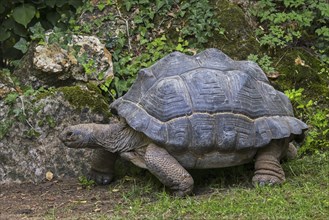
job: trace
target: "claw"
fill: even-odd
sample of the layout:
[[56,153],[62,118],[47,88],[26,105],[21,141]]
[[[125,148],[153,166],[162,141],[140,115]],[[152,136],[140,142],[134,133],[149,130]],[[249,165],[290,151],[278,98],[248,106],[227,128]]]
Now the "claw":
[[265,186],[269,186],[278,185],[282,183],[282,181],[275,177],[266,175],[263,176],[257,175],[255,176],[254,176],[253,180],[253,184],[256,186],[264,187]]
[[111,183],[114,177],[113,178],[113,173],[104,173],[93,170],[90,170],[89,175],[88,173],[88,178],[89,180],[93,180],[99,185],[107,185]]

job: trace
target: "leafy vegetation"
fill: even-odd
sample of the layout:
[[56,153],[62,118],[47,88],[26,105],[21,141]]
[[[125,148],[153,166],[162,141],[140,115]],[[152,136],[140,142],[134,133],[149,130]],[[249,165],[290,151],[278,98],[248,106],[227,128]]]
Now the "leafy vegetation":
[[96,183],[94,180],[88,180],[88,178],[84,176],[80,176],[78,179],[81,186],[86,189],[90,189],[97,184]]
[[[94,19],[85,25],[81,26],[74,25],[75,32],[88,34],[93,33],[106,38],[106,44],[111,51],[113,56],[115,77],[101,85],[101,89],[110,94],[113,98],[121,96],[128,90],[135,79],[136,75],[141,68],[147,67],[174,50],[189,53],[188,48],[195,47],[202,48],[213,35],[211,30],[214,29],[220,34],[224,31],[220,26],[219,22],[215,19],[213,10],[208,0],[196,1],[163,1],[135,0],[131,1],[125,0],[120,3],[116,1],[110,2],[107,4],[113,11],[102,11],[107,14]],[[119,19],[124,27],[118,30],[117,36],[104,36],[94,28],[99,27],[105,23],[117,22]],[[97,5],[87,4],[88,6],[81,10],[85,12],[99,10]],[[71,22],[73,25],[77,22]]]
[[306,0],[301,0],[297,1],[287,0],[276,1],[268,0],[262,0],[257,2],[252,11],[253,14],[260,19],[261,25],[256,34],[260,37],[260,44],[269,46],[273,48],[277,47],[298,46],[309,46],[309,44],[314,41],[313,46],[319,50],[326,50],[327,54],[329,51],[327,46],[329,42],[329,29],[327,25],[329,21],[329,5],[327,1],[323,0],[318,1]]
[[[306,121],[310,128],[305,142],[299,152],[303,153],[329,149],[329,126],[328,121],[329,117],[328,104],[326,104],[329,99],[327,89],[315,84],[329,84],[329,74],[328,70],[329,60],[329,51],[327,46],[329,42],[329,30],[328,26],[329,18],[329,5],[327,1],[323,0],[318,1],[302,0],[297,1],[285,0],[278,1],[266,0],[256,1],[250,11],[252,15],[259,19],[259,27],[256,32],[261,45],[268,49],[267,55],[265,55],[260,58],[256,55],[249,56],[249,59],[255,61],[263,68],[265,72],[271,72],[275,71],[275,67],[270,58],[278,54],[283,54],[276,64],[280,63],[281,59],[285,59],[285,54],[289,53],[289,48],[296,48],[305,47],[309,51],[313,50],[313,56],[320,61],[318,69],[313,69],[315,65],[309,65],[304,62],[311,62],[311,60],[303,60],[299,55],[295,55],[294,60],[294,67],[289,69],[286,74],[291,74],[291,78],[296,80],[299,84],[294,86],[285,92],[291,100],[294,107],[296,116]],[[313,74],[307,75],[303,74],[306,69],[313,70]],[[313,91],[318,90],[321,95]],[[281,50],[285,52],[277,52]],[[314,80],[307,80],[308,78]]]
[[[256,1],[252,13],[258,19],[259,27],[256,32],[259,42],[266,49],[258,53],[249,55],[248,59],[257,62],[268,75],[279,72],[278,65],[286,59],[285,55],[289,49],[303,47],[307,53],[319,60],[320,66],[312,65],[298,55],[291,56],[296,61],[286,64],[290,68],[277,74],[287,81],[287,74],[298,74],[299,78],[282,87],[294,106],[296,117],[306,121],[310,128],[305,141],[301,146],[299,159],[283,164],[287,175],[287,182],[281,187],[251,188],[250,181],[253,171],[252,166],[243,166],[206,172],[194,173],[196,184],[196,196],[182,199],[174,198],[167,194],[160,183],[149,174],[123,178],[110,185],[108,198],[118,198],[114,207],[106,213],[92,213],[93,219],[123,219],[127,218],[154,219],[274,219],[325,219],[329,214],[328,186],[329,158],[329,115],[328,104],[329,96],[314,87],[310,88],[298,83],[314,81],[305,69],[312,69],[326,87],[329,80],[328,59],[329,30],[327,26],[328,20],[328,3],[323,0],[318,1],[302,0],[295,1],[287,0],[276,1],[268,0]],[[6,73],[14,90],[5,95],[3,101],[10,109],[0,125],[0,140],[17,120],[29,124],[29,116],[39,109],[27,97],[34,96],[38,99],[50,94],[55,90],[62,92],[66,99],[78,109],[89,108],[98,112],[108,112],[108,95],[113,99],[120,97],[129,89],[140,69],[147,67],[174,50],[193,54],[206,47],[219,35],[230,41],[216,16],[213,0],[204,0],[178,1],[174,0],[160,1],[143,0],[97,1],[35,1],[25,4],[18,0],[10,1],[0,1],[0,42],[2,46],[0,54],[0,66],[11,64],[22,54],[26,52],[31,41],[41,44],[56,44],[65,49],[70,49],[73,54],[80,48],[69,48],[72,34],[97,35],[111,52],[114,64],[115,77],[100,85],[100,89],[90,84],[86,85],[87,89],[94,91],[92,96],[79,86],[34,90],[28,87],[22,88],[8,72]],[[77,58],[87,74],[94,73],[96,62],[83,54]],[[38,122],[38,127],[46,124],[52,128],[56,127],[56,121],[50,116],[46,116],[43,120]],[[90,188],[95,184],[81,176],[78,181],[83,188]],[[30,138],[38,137],[38,132],[32,127],[24,134]],[[57,212],[62,212],[61,208],[54,207],[50,219],[56,218]]]
[[307,98],[303,93],[304,89],[302,88],[296,90],[294,89],[285,91],[285,93],[296,107],[297,111],[297,117],[305,120],[310,126],[310,130],[307,135],[306,139],[301,148],[299,152],[302,153],[309,152],[313,152],[321,150],[329,150],[329,124],[328,120],[329,116],[329,112],[328,108],[322,108],[318,106],[316,102]]
[[255,62],[258,63],[258,64],[266,74],[270,74],[275,72],[276,71],[274,67],[273,66],[272,58],[269,56],[265,54],[261,57],[258,57],[260,56],[254,54],[250,54],[247,58],[247,59]]
[[27,50],[28,43],[31,39],[30,36],[32,33],[35,25],[40,22],[42,27],[46,30],[56,27],[66,29],[69,18],[74,16],[76,8],[82,5],[82,1],[78,0],[60,1],[34,1],[30,3],[26,3],[20,0],[4,0],[0,2],[0,42],[1,46],[0,53],[0,68],[8,65],[10,61],[17,59],[21,57],[21,52],[25,53]]

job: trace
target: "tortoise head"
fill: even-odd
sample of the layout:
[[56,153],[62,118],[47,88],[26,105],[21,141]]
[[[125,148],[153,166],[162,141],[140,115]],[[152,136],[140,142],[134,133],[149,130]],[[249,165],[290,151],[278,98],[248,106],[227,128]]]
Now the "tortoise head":
[[94,135],[94,130],[92,124],[77,124],[79,125],[70,126],[66,128],[60,133],[59,138],[62,142],[66,146],[70,148],[96,148],[96,145]]

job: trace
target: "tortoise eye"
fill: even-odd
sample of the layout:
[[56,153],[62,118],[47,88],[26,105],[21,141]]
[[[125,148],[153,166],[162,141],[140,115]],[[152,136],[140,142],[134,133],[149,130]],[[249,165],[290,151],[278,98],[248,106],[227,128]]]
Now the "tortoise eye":
[[68,131],[66,134],[67,139],[68,138],[72,137],[74,133],[72,131]]

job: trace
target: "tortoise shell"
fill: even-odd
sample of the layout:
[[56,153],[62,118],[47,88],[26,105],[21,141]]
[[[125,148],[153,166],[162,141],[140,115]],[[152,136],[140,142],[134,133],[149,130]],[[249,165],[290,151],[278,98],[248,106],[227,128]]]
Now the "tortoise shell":
[[195,152],[203,154],[209,152],[229,150],[238,150],[262,147],[269,143],[273,139],[291,138],[291,140],[302,135],[307,128],[306,124],[294,117],[292,106],[287,96],[272,87],[263,71],[256,63],[249,61],[235,61],[217,49],[208,49],[200,53],[192,56],[176,52],[170,54],[160,60],[150,67],[140,70],[135,82],[126,94],[112,103],[110,107],[116,111],[134,129],[143,133],[155,142],[172,152]]

